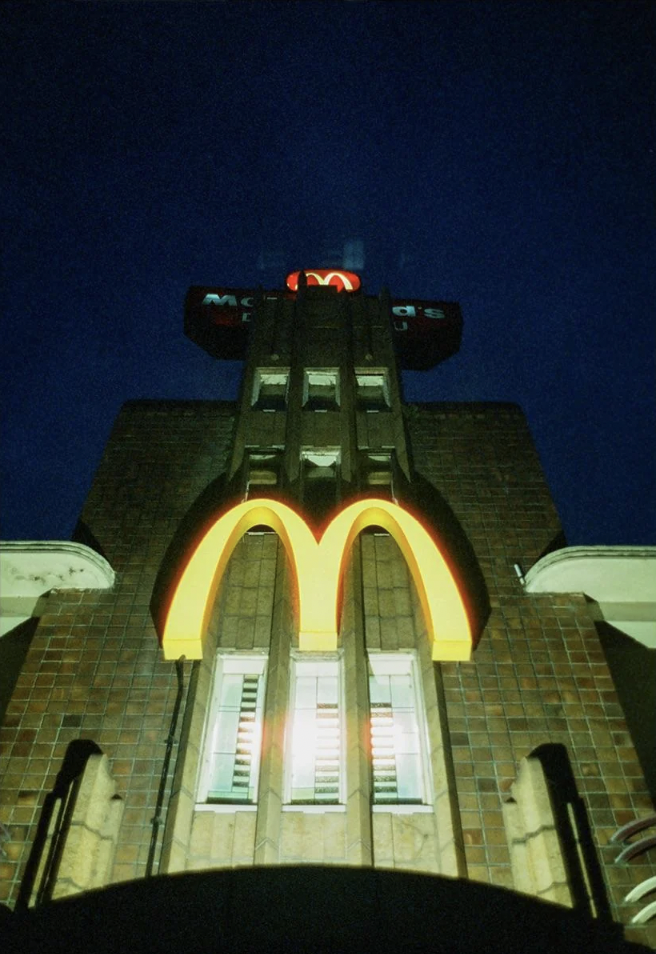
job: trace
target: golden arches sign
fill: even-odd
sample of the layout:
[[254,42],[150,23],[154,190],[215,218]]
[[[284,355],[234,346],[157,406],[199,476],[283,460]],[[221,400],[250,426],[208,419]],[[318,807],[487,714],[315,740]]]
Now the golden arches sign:
[[202,659],[204,637],[218,586],[233,549],[244,533],[258,525],[270,526],[280,537],[287,553],[298,586],[299,649],[309,651],[333,651],[337,649],[339,583],[350,548],[357,534],[368,526],[381,526],[392,535],[405,557],[417,589],[435,660],[469,660],[472,649],[472,632],[462,596],[443,555],[430,535],[417,519],[401,507],[386,500],[369,498],[348,505],[334,517],[318,542],[303,518],[286,504],[271,499],[251,499],[234,507],[217,519],[203,537],[188,561],[173,596],[164,628],[162,642],[165,659],[176,659],[183,655],[190,659]]
[[[340,290],[351,292],[357,291],[362,285],[359,276],[352,272],[343,270],[315,269],[303,271],[309,286],[315,285],[324,286],[333,286]],[[286,276],[286,285],[292,291],[297,291],[301,272],[297,271]]]

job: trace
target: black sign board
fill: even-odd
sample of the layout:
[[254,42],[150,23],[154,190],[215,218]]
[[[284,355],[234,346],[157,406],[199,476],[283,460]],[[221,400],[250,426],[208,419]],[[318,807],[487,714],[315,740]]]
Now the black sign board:
[[[203,286],[192,286],[187,293],[185,304],[185,333],[212,356],[225,359],[244,359],[246,352],[250,324],[254,320],[257,295],[264,294],[267,299],[280,298],[295,299],[295,293],[283,289],[257,293],[253,290]],[[394,299],[390,302],[394,341],[400,368],[411,370],[427,370],[456,353],[459,349],[462,330],[462,314],[457,303],[411,299]]]

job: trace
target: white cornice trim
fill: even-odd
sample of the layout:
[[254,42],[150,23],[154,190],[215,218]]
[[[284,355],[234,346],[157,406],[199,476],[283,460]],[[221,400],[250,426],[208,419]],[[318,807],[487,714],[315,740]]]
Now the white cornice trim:
[[656,603],[656,547],[621,546],[603,547],[578,546],[564,548],[549,554],[538,561],[526,574],[526,591],[534,593],[556,593],[579,592],[600,603]]
[[92,549],[82,544],[68,541],[0,541],[0,585],[3,598],[38,597],[52,590],[69,589],[83,590],[112,588],[116,575],[109,563]]

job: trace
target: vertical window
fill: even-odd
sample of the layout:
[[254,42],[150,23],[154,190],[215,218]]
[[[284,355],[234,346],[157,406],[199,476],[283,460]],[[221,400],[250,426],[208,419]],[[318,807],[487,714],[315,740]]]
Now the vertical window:
[[422,708],[415,657],[408,654],[369,654],[369,681],[374,805],[421,804],[428,802],[429,784]]
[[383,371],[372,372],[368,371],[356,372],[356,402],[357,410],[371,412],[376,412],[388,410],[390,406],[389,385],[387,373]]
[[314,411],[321,411],[338,410],[339,404],[338,370],[317,369],[315,370],[306,370],[304,377],[304,387],[303,404],[306,409]]
[[234,655],[225,654],[217,657],[213,692],[204,747],[204,758],[198,800],[209,804],[216,803],[251,804],[256,801],[260,758],[266,657],[254,654]]
[[280,486],[282,456],[279,450],[248,451],[246,485],[246,498],[257,493],[258,488],[274,488]]
[[257,369],[255,376],[255,380],[253,400],[253,405],[256,409],[269,412],[286,410],[289,374],[288,370],[279,370],[267,371]]
[[294,661],[291,690],[288,786],[288,803],[295,804],[335,805],[343,802],[343,743],[340,662],[335,660]]

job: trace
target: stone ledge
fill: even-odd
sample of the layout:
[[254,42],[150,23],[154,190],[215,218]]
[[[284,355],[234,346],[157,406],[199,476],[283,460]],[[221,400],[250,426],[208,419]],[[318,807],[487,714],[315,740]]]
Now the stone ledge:
[[107,590],[115,584],[115,573],[109,563],[95,551],[82,544],[69,541],[0,541],[0,636],[10,631],[36,613],[39,598],[52,591],[65,590]]
[[69,541],[0,541],[0,578],[3,589],[3,597],[9,598],[39,596],[52,590],[67,589],[85,590],[90,589],[107,589],[113,586],[116,576],[109,563],[95,551],[82,544]]
[[532,593],[582,593],[600,603],[625,602],[656,602],[656,547],[607,546],[577,546],[563,548],[547,555],[538,561],[526,574],[526,591]]

